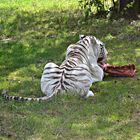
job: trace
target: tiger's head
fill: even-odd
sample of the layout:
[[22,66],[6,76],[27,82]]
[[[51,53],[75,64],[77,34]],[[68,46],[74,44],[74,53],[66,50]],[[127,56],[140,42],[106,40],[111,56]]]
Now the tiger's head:
[[93,56],[94,54],[95,58],[96,56],[97,62],[101,63],[99,62],[106,62],[107,55],[108,53],[105,47],[105,44],[94,36],[90,36],[80,35],[79,38],[80,36],[80,40],[81,40],[89,46],[89,55]]

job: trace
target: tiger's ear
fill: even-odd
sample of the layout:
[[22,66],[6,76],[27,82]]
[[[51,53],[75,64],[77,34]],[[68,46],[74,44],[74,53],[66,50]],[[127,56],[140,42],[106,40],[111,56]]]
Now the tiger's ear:
[[93,44],[97,44],[97,38],[94,36],[92,36],[91,39],[91,43]]
[[105,45],[102,41],[98,39],[94,36],[94,39],[96,43],[97,44],[101,46],[105,46]]
[[79,35],[79,39],[81,40],[87,36],[84,35]]

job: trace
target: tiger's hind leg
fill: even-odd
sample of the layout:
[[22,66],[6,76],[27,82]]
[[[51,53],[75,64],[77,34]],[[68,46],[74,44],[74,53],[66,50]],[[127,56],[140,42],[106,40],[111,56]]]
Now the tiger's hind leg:
[[58,65],[57,65],[54,63],[47,63],[44,68],[44,70],[42,74],[41,81],[41,89],[44,94],[48,97],[53,96],[51,95],[55,94],[55,88],[58,86],[60,79],[59,77],[61,77],[61,70]]

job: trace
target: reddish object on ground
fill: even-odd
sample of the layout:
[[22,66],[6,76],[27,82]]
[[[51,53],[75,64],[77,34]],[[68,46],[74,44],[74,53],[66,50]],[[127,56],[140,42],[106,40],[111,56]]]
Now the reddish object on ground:
[[129,64],[121,66],[116,66],[108,64],[103,63],[99,63],[99,65],[103,68],[104,72],[108,73],[110,76],[118,76],[129,77],[133,77],[136,71],[135,65],[133,64]]

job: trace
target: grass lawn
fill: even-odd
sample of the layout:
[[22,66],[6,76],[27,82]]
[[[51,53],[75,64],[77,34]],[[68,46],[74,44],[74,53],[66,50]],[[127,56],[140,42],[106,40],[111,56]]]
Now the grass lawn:
[[130,63],[134,63],[138,71],[133,78],[113,77],[105,76],[104,81],[93,84],[92,89],[95,94],[94,98],[90,98],[86,100],[81,99],[73,93],[63,95],[59,95],[48,102],[23,102],[7,101],[0,97],[0,140],[84,140],[140,140],[140,21],[126,21],[122,19],[118,20],[109,21],[105,19],[97,19],[93,18],[85,21],[78,7],[77,0],[23,0],[1,0],[0,3],[0,89],[8,89],[11,95],[15,95],[33,97],[38,97],[43,95],[40,90],[40,79],[43,68],[46,63],[52,61],[60,65],[65,56],[65,52],[68,45],[77,41],[80,34],[93,34],[104,42],[108,51],[108,63],[117,65],[121,65]]

